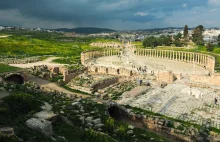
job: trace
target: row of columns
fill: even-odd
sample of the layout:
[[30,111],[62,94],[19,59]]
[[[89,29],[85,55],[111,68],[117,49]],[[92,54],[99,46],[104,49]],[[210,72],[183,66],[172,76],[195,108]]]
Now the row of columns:
[[103,56],[109,56],[120,55],[121,54],[120,50],[114,49],[110,49],[108,50],[104,50],[103,52]]
[[213,68],[211,69],[212,71],[214,67],[213,66],[215,63],[215,58],[208,55],[196,53],[190,52],[175,51],[169,50],[157,50],[151,49],[153,50],[145,49],[136,49],[136,53],[135,54],[139,56],[146,56],[150,57],[163,58],[173,60],[182,61],[192,63],[194,63],[205,66],[212,66],[209,68]]

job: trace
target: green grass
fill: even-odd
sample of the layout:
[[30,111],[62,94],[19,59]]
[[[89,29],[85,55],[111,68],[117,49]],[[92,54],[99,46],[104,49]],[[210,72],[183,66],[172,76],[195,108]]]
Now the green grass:
[[8,38],[4,38],[0,39],[0,56],[15,57],[21,57],[36,56],[51,55],[65,57],[79,56],[83,51],[90,50],[96,50],[99,48],[90,47],[89,43],[65,42],[49,39],[42,39],[30,37],[22,36],[12,36]]
[[53,60],[53,62],[63,64],[67,64],[80,63],[80,56],[73,56],[71,57],[62,57],[58,59]]
[[11,72],[18,71],[19,69],[20,68],[9,66],[10,65],[0,64],[0,73]]

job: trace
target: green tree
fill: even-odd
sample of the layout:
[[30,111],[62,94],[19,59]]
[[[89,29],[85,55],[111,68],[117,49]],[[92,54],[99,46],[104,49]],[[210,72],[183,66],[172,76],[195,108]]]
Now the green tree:
[[174,42],[172,42],[176,45],[174,46],[180,47],[181,45],[180,39],[182,36],[181,32],[180,34],[179,32],[178,34],[174,36]]
[[151,36],[152,37],[148,37],[144,39],[143,44],[144,47],[152,47],[153,48],[157,46],[158,45],[158,41],[155,37]]
[[204,43],[203,38],[203,34],[202,36],[204,29],[205,28],[201,25],[197,26],[193,31],[192,37],[194,38],[192,38],[193,42],[194,42],[198,45],[203,45]]
[[206,45],[207,51],[213,51],[214,47],[210,42]]
[[218,46],[220,46],[220,33],[218,36]]
[[188,26],[186,24],[184,28],[184,33],[183,34],[185,39],[188,39]]

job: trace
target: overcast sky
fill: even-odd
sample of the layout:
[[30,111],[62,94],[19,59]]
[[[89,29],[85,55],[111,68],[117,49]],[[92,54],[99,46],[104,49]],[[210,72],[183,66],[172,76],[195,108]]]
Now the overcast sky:
[[200,24],[204,25],[206,27],[220,27],[220,0],[0,0],[0,25],[5,25],[34,28],[64,28],[87,27],[96,27],[109,28],[117,30],[144,29],[167,27],[182,27],[187,24],[190,27],[194,27]]

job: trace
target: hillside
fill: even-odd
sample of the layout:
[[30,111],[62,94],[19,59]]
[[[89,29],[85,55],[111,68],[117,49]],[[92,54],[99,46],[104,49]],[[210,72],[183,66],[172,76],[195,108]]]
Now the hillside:
[[115,32],[115,30],[102,28],[88,27],[78,27],[80,28],[75,28],[71,29],[65,28],[53,29],[56,31],[71,32],[79,33],[90,34],[96,33],[111,32]]

